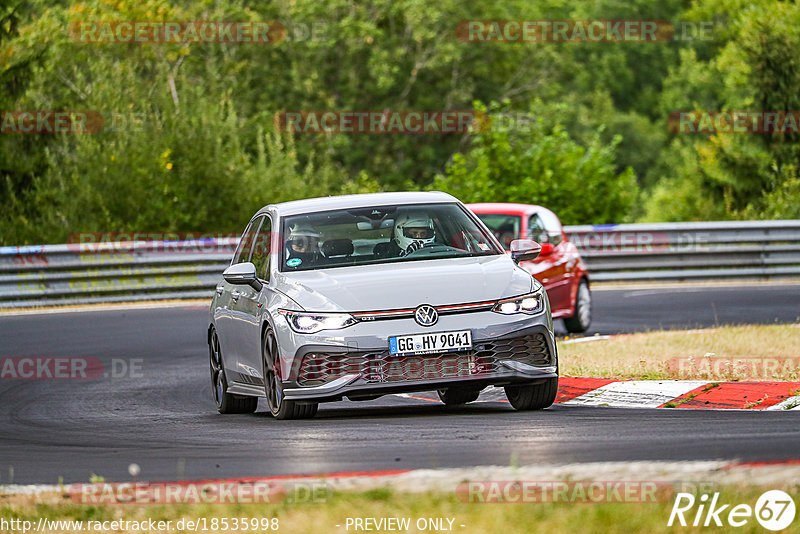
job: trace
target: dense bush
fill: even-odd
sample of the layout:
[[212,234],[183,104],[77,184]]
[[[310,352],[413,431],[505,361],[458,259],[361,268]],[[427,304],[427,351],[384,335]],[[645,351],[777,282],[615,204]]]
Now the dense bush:
[[[532,119],[523,121],[524,115],[504,114],[495,107],[485,120],[485,127],[479,124],[468,150],[463,154],[455,154],[444,175],[437,176],[433,187],[453,194],[465,202],[514,202],[544,205],[557,212],[564,224],[623,222],[637,196],[637,186],[633,171],[629,168],[618,174],[615,169],[614,150],[620,139],[616,138],[607,144],[601,141],[601,132],[597,132],[585,147],[575,142],[559,123],[547,124],[533,109],[528,116]],[[488,111],[478,104],[479,115]],[[504,124],[515,125],[507,129]]]

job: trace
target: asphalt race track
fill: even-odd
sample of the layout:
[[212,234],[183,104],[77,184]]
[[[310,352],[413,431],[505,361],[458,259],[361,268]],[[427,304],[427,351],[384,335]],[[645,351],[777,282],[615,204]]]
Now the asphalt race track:
[[[800,419],[797,413],[683,410],[652,410],[557,406],[543,412],[515,413],[503,402],[479,402],[461,409],[448,409],[436,403],[394,396],[367,403],[345,402],[323,405],[316,419],[308,421],[276,421],[262,411],[253,415],[219,416],[211,398],[205,337],[207,309],[185,306],[168,309],[123,310],[0,316],[0,357],[89,357],[101,359],[105,372],[125,375],[87,380],[0,380],[0,484],[10,482],[10,466],[16,483],[86,482],[93,473],[111,480],[129,480],[128,464],[140,464],[142,481],[396,469],[601,461],[735,459],[753,461],[799,458]],[[797,322],[800,315],[800,288],[799,284],[704,288],[605,290],[594,292],[595,331],[603,334],[663,328],[707,327],[717,324]]]

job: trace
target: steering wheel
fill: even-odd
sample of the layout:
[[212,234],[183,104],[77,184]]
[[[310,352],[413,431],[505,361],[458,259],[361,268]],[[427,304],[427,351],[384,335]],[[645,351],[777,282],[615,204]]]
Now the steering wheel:
[[434,243],[425,243],[419,248],[406,255],[408,257],[416,254],[423,250],[429,250],[435,248],[446,248],[448,249],[453,248],[441,243],[432,242]]

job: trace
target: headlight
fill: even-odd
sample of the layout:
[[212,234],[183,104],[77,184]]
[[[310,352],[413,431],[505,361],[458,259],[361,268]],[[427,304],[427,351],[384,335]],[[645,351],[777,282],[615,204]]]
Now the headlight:
[[299,312],[284,310],[278,310],[286,319],[291,329],[296,332],[301,333],[310,334],[325,330],[333,330],[345,328],[359,322],[349,314],[337,313]]
[[502,314],[509,315],[520,313],[531,314],[535,314],[541,312],[544,308],[544,295],[542,291],[509,299],[505,299],[500,301],[493,307],[492,311]]

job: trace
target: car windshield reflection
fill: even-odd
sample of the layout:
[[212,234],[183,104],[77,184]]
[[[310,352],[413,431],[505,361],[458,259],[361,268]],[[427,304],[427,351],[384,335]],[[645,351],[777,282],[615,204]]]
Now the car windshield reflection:
[[285,238],[281,259],[281,271],[299,271],[346,266],[401,262],[430,259],[467,257],[502,254],[491,235],[456,203],[435,203],[336,210],[285,217],[281,232]]

